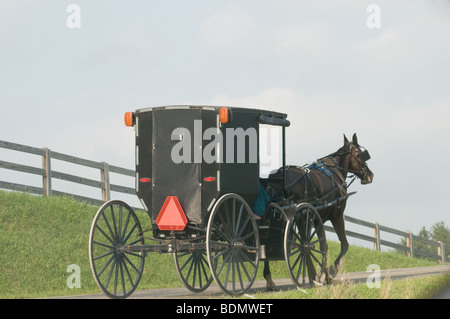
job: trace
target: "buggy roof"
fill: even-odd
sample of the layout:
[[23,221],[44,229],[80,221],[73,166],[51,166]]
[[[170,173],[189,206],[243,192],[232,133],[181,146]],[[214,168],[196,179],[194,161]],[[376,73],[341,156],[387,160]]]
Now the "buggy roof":
[[290,121],[287,120],[287,114],[278,112],[259,109],[247,108],[241,107],[219,106],[213,106],[191,105],[170,105],[168,106],[161,106],[144,108],[136,110],[138,113],[150,111],[165,110],[174,110],[178,109],[182,110],[191,109],[199,109],[208,111],[214,111],[219,112],[220,109],[224,107],[229,109],[233,113],[242,113],[253,114],[258,118],[258,123],[263,124],[273,125],[286,127],[290,125]]

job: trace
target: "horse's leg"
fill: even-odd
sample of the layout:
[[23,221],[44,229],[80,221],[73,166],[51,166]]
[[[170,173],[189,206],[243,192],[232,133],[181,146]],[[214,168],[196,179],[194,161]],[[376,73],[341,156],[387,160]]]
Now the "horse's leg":
[[263,273],[264,277],[266,280],[266,289],[269,290],[273,290],[275,286],[275,284],[272,279],[270,269],[269,262],[270,261],[266,260],[264,262],[264,269]]
[[[320,229],[316,235],[320,238],[326,238],[325,229],[320,227],[319,229],[319,222],[320,221],[316,220],[315,226],[315,230]],[[323,267],[325,271],[324,276],[325,274],[325,283],[331,283],[331,281],[329,273],[329,269],[328,267],[326,257],[325,259],[325,263]],[[328,250],[328,245],[326,241],[326,239],[324,242],[320,244],[319,249],[322,251],[327,252]],[[320,283],[322,280],[322,275],[324,274],[320,274],[320,277],[316,278],[316,281]]]
[[337,214],[337,216],[336,217],[331,219],[332,224],[336,233],[341,244],[341,248],[339,256],[336,258],[334,266],[330,267],[330,274],[333,278],[337,275],[337,271],[340,266],[341,266],[342,260],[348,249],[349,245],[346,237],[345,230],[345,226],[343,210],[341,213]]

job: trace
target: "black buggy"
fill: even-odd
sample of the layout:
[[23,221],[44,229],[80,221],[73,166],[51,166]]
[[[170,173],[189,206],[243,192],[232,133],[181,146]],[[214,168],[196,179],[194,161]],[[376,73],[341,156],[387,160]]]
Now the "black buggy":
[[265,191],[271,185],[278,185],[282,190],[285,186],[285,173],[276,179],[260,178],[259,137],[260,124],[281,126],[282,163],[285,167],[285,128],[290,125],[286,114],[263,110],[229,107],[193,106],[169,106],[140,109],[125,114],[126,126],[134,126],[136,138],[136,193],[151,220],[152,228],[144,231],[132,207],[121,201],[115,200],[107,202],[98,210],[91,227],[89,246],[89,256],[93,275],[98,285],[106,295],[112,298],[125,298],[131,295],[138,285],[144,270],[144,261],[149,252],[169,253],[173,254],[177,271],[182,282],[192,292],[204,291],[214,280],[225,293],[233,295],[244,294],[252,285],[256,277],[259,260],[285,260],[288,271],[294,283],[300,287],[322,280],[326,271],[326,259],[327,249],[324,228],[317,210],[308,203],[295,204],[283,196],[269,197]]

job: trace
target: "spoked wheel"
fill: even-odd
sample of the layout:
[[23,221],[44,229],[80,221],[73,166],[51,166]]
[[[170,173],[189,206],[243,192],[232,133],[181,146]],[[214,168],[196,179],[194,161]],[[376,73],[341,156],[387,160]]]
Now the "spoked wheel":
[[209,265],[207,259],[207,254],[205,249],[201,250],[187,251],[178,251],[174,254],[174,258],[177,271],[179,276],[186,288],[193,292],[201,292],[209,287],[213,279],[210,272]]
[[235,194],[225,194],[216,203],[210,215],[207,230],[207,237],[206,242],[207,254],[210,270],[215,281],[224,292],[231,295],[237,295],[245,293],[252,285],[256,277],[259,260],[259,239],[258,228],[255,220],[254,215],[249,206],[243,198]]
[[293,282],[299,287],[311,287],[318,283],[323,282],[326,275],[326,262],[327,246],[325,233],[322,221],[316,209],[308,203],[303,203],[298,206],[296,215],[290,219],[286,226],[284,242],[285,258],[288,271]]
[[93,221],[90,233],[89,248],[89,258],[93,275],[97,284],[107,296],[113,298],[125,298],[132,294],[136,288],[142,276],[145,258],[144,252],[131,252],[124,250],[125,246],[144,245],[144,239],[136,235],[142,232],[141,226],[137,217],[133,210],[125,202],[114,200],[106,203],[100,207]]

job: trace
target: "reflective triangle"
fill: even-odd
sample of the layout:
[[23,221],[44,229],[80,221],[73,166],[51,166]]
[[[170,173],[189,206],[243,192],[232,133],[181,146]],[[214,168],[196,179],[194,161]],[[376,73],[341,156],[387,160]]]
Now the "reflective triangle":
[[176,196],[168,196],[165,201],[157,217],[156,222],[160,230],[184,230],[185,227],[188,221],[179,201]]

